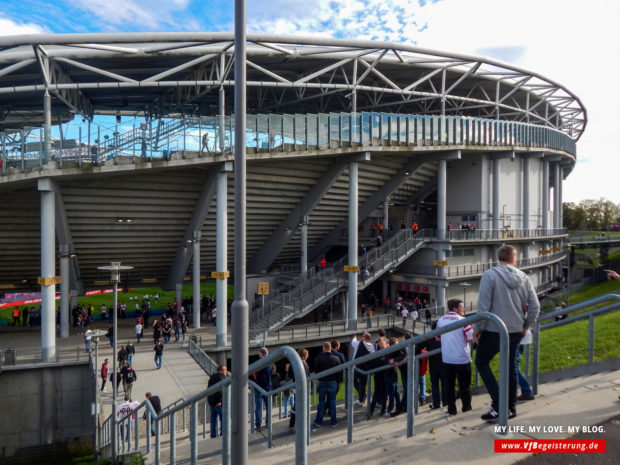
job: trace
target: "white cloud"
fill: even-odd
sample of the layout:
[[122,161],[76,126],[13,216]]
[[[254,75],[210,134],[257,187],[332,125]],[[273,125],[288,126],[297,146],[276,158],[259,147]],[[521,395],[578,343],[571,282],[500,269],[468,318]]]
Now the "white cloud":
[[617,109],[620,103],[620,99],[614,89],[614,78],[620,74],[620,66],[616,57],[620,56],[620,33],[616,21],[620,14],[620,3],[595,0],[588,2],[573,0],[522,0],[518,3],[494,0],[446,0],[423,10],[429,28],[418,35],[420,46],[464,53],[489,55],[541,74],[565,86],[582,100],[588,111],[588,125],[578,144],[578,163],[564,185],[563,195],[566,201],[578,201],[582,199],[604,197],[616,203],[620,203],[620,191],[617,187],[617,179],[620,168],[615,140],[620,121]]
[[11,35],[32,34],[42,33],[46,32],[44,28],[36,24],[30,23],[22,23],[10,20],[9,18],[0,17],[0,35],[7,36]]

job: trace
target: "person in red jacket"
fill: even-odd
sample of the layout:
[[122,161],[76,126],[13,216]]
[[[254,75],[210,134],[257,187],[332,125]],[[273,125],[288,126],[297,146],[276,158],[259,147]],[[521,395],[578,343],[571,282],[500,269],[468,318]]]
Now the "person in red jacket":
[[106,358],[103,363],[101,367],[101,371],[100,373],[102,380],[101,392],[105,392],[105,386],[109,370],[108,367],[108,359]]

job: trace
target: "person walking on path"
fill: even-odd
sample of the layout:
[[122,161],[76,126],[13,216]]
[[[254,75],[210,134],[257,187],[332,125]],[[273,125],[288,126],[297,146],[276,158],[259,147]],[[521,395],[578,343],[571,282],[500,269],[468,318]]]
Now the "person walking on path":
[[101,367],[100,374],[102,380],[101,391],[102,393],[105,392],[105,386],[107,378],[109,372],[108,363],[108,359],[106,358],[103,363]]
[[135,353],[135,348],[131,341],[128,341],[127,345],[125,346],[125,350],[127,354],[127,361],[129,365],[132,365],[133,360],[133,356]]
[[133,384],[138,378],[136,372],[129,363],[122,368],[121,372],[123,383],[124,389],[126,394],[131,397],[132,390]]
[[153,349],[155,353],[155,355],[154,359],[157,369],[160,369],[162,365],[162,360],[163,356],[164,346],[159,339],[157,339]]
[[[509,393],[508,398],[509,418],[516,417],[516,396],[518,376],[515,360],[519,344],[522,338],[538,318],[540,307],[534,287],[527,275],[514,267],[516,256],[516,249],[509,245],[503,245],[498,252],[498,265],[484,272],[480,283],[478,305],[478,313],[493,313],[503,321],[509,333]],[[481,416],[482,420],[497,421],[499,417],[499,387],[489,363],[500,350],[500,339],[498,329],[494,324],[484,321],[475,325],[473,339],[478,345],[475,360],[475,364],[492,400],[491,407],[487,414]]]
[[134,328],[136,336],[137,342],[139,344],[143,333],[143,329],[144,327],[141,323],[139,319],[137,322],[137,323]]

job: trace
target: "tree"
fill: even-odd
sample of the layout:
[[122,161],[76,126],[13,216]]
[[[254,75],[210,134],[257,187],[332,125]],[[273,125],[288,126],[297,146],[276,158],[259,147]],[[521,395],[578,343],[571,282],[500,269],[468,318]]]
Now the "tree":
[[564,223],[566,228],[571,229],[604,230],[611,223],[620,222],[620,205],[614,203],[601,197],[598,201],[592,199],[582,200],[577,206],[573,203],[569,202],[563,204]]

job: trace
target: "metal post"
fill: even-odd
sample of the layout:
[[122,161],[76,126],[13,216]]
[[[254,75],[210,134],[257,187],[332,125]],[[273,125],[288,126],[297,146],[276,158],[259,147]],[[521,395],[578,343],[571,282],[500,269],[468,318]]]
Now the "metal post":
[[44,95],[44,103],[43,107],[44,113],[43,117],[44,143],[44,153],[46,162],[50,160],[51,156],[51,97],[48,90],[46,88]]
[[[170,458],[170,464],[176,464],[176,424],[177,426],[176,411],[170,415],[171,421],[169,429],[169,436]],[[149,434],[148,430],[146,434]]]
[[446,215],[446,184],[447,160],[439,160],[437,175],[437,225],[438,231],[437,235],[438,239],[442,240],[446,238],[446,230],[447,226]]
[[588,320],[588,364],[592,364],[594,360],[594,315],[590,314]]
[[273,420],[272,411],[273,397],[270,393],[267,397],[267,407],[266,416],[268,423],[268,448],[272,448],[273,444],[272,437],[273,433],[272,426]]
[[420,362],[418,358],[414,355],[413,362],[414,370],[413,377],[412,387],[413,391],[412,408],[413,411],[416,415],[418,413],[419,401],[418,402],[419,396],[419,368]]
[[149,409],[147,407],[146,412],[146,451],[147,455],[150,454],[151,450],[151,421],[152,423],[151,413]]
[[222,465],[231,465],[231,440],[230,436],[231,428],[231,387],[229,383],[228,385],[224,386],[222,392],[222,434]]
[[561,228],[560,219],[560,215],[562,208],[560,196],[560,186],[561,182],[560,171],[560,167],[559,162],[553,165],[554,171],[554,204],[553,227],[555,229]]
[[198,443],[197,408],[197,402],[193,402],[190,407],[190,433],[191,465],[197,465],[198,457]]
[[2,160],[2,175],[6,175],[6,166],[8,162],[8,158],[6,154],[6,145],[5,134],[4,132],[0,132],[1,149],[0,158],[1,162]]
[[[41,277],[44,279],[54,278],[55,274],[55,192],[48,190],[41,190]],[[41,342],[43,361],[53,361],[56,343],[55,338],[55,284],[47,284],[41,283]]]
[[117,352],[118,354],[117,345],[118,338],[117,329],[117,319],[118,315],[117,306],[117,297],[118,283],[115,281],[113,284],[113,352],[112,356],[113,360],[113,371],[114,375],[113,386],[112,412],[113,420],[113,432],[114,430],[112,445],[112,449],[113,453],[112,458],[112,464],[116,465],[117,445],[117,423],[116,408],[117,400],[117,377],[119,374],[117,364]]
[[500,160],[494,158],[492,161],[492,224],[493,234],[496,235],[499,228],[499,171],[500,173],[499,166]]
[[390,199],[387,195],[383,203],[383,223],[385,234],[385,238],[389,238],[389,203]]
[[[523,161],[523,186],[522,190],[523,194],[523,222],[522,226],[525,231],[529,230],[530,216],[530,208],[529,201],[530,203],[529,188],[530,179],[529,172],[530,169],[529,164],[529,158],[524,156]],[[524,249],[527,250],[527,248]]]
[[307,277],[307,270],[308,266],[307,255],[308,225],[308,217],[304,216],[302,221],[301,230],[301,277],[304,281]]
[[[193,248],[193,325],[194,328],[200,328],[200,305],[201,301],[200,282],[200,247],[201,231],[194,231]],[[179,310],[181,305],[179,301]]]
[[542,216],[543,214],[542,222],[542,226],[545,231],[549,228],[548,222],[549,200],[549,162],[542,160],[542,182],[543,186],[542,199]]
[[537,321],[532,331],[532,344],[533,348],[532,367],[532,373],[531,378],[532,386],[532,391],[533,395],[538,395],[539,373],[538,371],[539,367],[540,336],[540,325]]
[[[414,389],[412,381],[408,381],[406,386],[407,406],[407,437],[412,437],[414,433]],[[412,344],[407,347],[407,380],[415,380],[415,345]]]
[[175,286],[175,299],[177,303],[177,305],[179,309],[181,308],[182,296],[182,290],[183,284],[181,283],[177,283]]
[[[347,422],[347,443],[353,443],[353,426],[354,420],[353,397],[353,389],[354,373],[354,369],[352,366],[347,369],[346,386],[346,400]],[[370,402],[370,399],[367,400]]]
[[60,338],[69,338],[69,281],[70,265],[69,246],[66,244],[60,244],[60,273],[61,277],[60,290]]
[[[228,246],[227,240],[228,236],[227,204],[227,172],[221,171],[217,176],[216,221],[216,268],[218,272],[227,272],[228,258],[227,252]],[[228,308],[227,307],[227,287],[228,279],[216,279],[216,306],[217,310],[216,325],[216,347],[222,347],[227,345]]]
[[[349,164],[349,211],[348,234],[348,266],[358,266],[358,183],[359,163],[354,161]],[[357,280],[358,276],[356,272],[348,272],[348,306],[347,319],[348,321],[347,330],[357,330]]]
[[247,465],[248,453],[248,431],[247,421],[248,401],[247,397],[248,383],[248,343],[249,333],[248,326],[249,308],[246,296],[246,143],[245,139],[246,93],[246,9],[245,0],[235,0],[235,46],[234,65],[235,87],[234,92],[235,114],[235,221],[235,257],[234,261],[235,275],[235,299],[231,307],[232,317],[232,424],[231,462],[236,465]]

